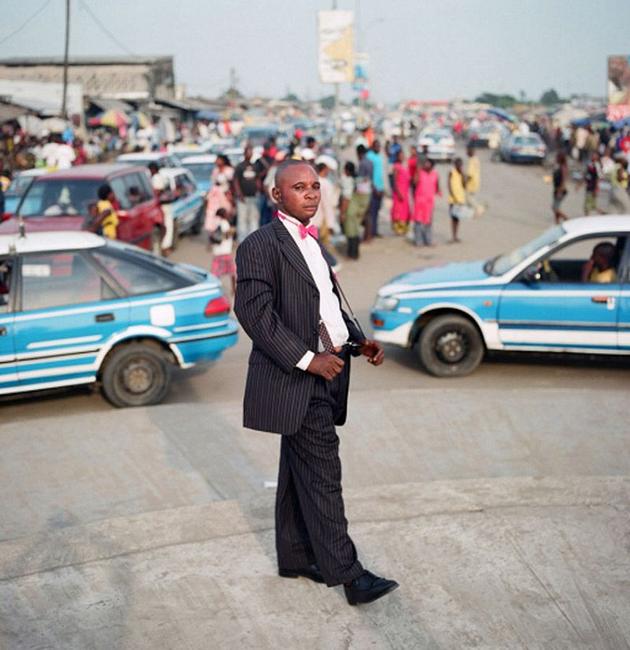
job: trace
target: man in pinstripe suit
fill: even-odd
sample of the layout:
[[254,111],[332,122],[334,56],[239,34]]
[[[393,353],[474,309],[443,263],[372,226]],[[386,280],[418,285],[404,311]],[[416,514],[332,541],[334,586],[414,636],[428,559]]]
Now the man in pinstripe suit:
[[335,426],[345,423],[349,378],[350,356],[364,355],[375,367],[382,363],[384,355],[379,343],[365,340],[359,328],[342,309],[336,283],[309,220],[315,215],[320,199],[319,178],[310,164],[291,160],[278,167],[272,195],[278,206],[278,217],[243,241],[237,251],[237,284],[234,312],[253,342],[244,397],[244,427],[282,434],[280,466],[276,502],[276,544],[280,576],[294,578],[301,576],[332,586],[343,584],[348,602],[354,604],[371,602],[395,589],[399,584],[367,572],[358,561],[355,547],[348,534],[341,488],[341,470]]

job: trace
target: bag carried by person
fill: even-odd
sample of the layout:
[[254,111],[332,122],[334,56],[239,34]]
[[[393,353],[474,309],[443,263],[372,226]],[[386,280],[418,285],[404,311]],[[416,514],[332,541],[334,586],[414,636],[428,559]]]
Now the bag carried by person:
[[475,212],[474,208],[468,205],[464,204],[457,204],[452,206],[451,211],[452,216],[460,220],[470,220],[475,216]]
[[223,240],[223,232],[220,226],[210,232],[209,236],[209,240],[211,244],[221,244]]

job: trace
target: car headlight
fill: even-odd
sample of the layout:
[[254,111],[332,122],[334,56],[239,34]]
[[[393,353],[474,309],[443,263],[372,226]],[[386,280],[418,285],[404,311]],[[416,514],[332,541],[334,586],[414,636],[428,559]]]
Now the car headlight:
[[388,296],[379,296],[376,301],[374,307],[375,310],[387,311],[391,311],[397,308],[399,303],[399,299],[394,297]]

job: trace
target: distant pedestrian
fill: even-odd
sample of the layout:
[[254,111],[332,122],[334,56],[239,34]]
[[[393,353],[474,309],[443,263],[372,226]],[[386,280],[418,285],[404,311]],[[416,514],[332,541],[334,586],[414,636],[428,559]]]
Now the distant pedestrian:
[[378,228],[378,219],[385,187],[384,180],[384,166],[381,154],[381,148],[379,140],[374,140],[371,149],[367,152],[366,156],[372,164],[372,192],[368,214],[369,218],[366,222],[366,228],[364,237],[365,241],[369,241],[375,237],[379,237]]
[[316,170],[319,176],[321,197],[317,213],[311,220],[311,224],[318,228],[320,241],[324,246],[328,245],[330,238],[330,232],[335,230],[337,226],[336,210],[338,201],[338,197],[335,186],[328,177],[331,172],[337,172],[338,165],[335,159],[327,155],[321,155],[316,160]]
[[399,142],[397,135],[393,135],[391,143],[388,141],[385,148],[388,162],[388,176],[390,185],[393,194],[393,182],[394,166],[397,161],[399,152],[402,152],[402,147]]
[[611,185],[609,203],[609,213],[626,214],[630,213],[630,199],[628,195],[629,178],[628,169],[628,162],[625,158],[619,157],[611,177]]
[[345,235],[347,240],[347,253],[348,257],[355,260],[359,258],[360,227],[367,210],[371,196],[369,191],[359,192],[358,183],[356,177],[356,170],[354,164],[349,161],[344,166],[344,170],[341,182],[341,218]]
[[211,174],[211,185],[206,198],[206,214],[204,228],[209,234],[215,231],[218,225],[217,213],[222,208],[231,218],[233,215],[233,205],[230,187],[234,175],[234,171],[227,156],[222,154],[217,157],[216,164]]
[[418,170],[414,200],[413,220],[414,222],[414,242],[416,246],[424,245],[429,246],[433,246],[432,230],[433,214],[436,195],[441,196],[438,173],[434,168],[434,163],[431,159],[426,159],[422,168]]
[[567,188],[569,171],[568,171],[567,156],[562,152],[558,152],[556,159],[556,165],[554,169],[552,177],[553,189],[553,195],[552,208],[556,224],[558,224],[568,219],[568,217],[561,209],[561,205],[565,198],[568,192]]
[[407,163],[410,179],[411,189],[411,193],[413,197],[415,191],[415,187],[416,179],[419,167],[418,166],[418,151],[416,146],[411,146],[410,150],[410,154]]
[[594,212],[603,213],[598,207],[597,202],[599,191],[599,183],[601,172],[600,157],[597,152],[593,152],[589,163],[586,168],[584,177],[585,189],[584,214],[587,216]]
[[410,180],[409,171],[407,166],[404,162],[404,157],[402,149],[399,149],[396,155],[396,159],[393,166],[392,183],[392,205],[391,212],[392,228],[395,234],[403,236],[407,233],[408,229],[410,214],[410,202],[409,198]]
[[481,169],[479,157],[476,154],[476,150],[470,146],[466,149],[468,158],[466,168],[466,184],[465,186],[468,204],[474,209],[474,216],[481,216],[485,210],[484,206],[480,204],[477,198],[481,187]]
[[237,230],[239,243],[259,227],[260,221],[259,201],[258,196],[261,188],[258,171],[252,160],[252,148],[249,144],[244,147],[244,160],[238,164],[234,171],[233,185],[237,209]]
[[452,236],[451,243],[456,243],[461,241],[458,237],[459,224],[465,213],[465,209],[469,209],[467,205],[465,186],[465,178],[463,168],[463,162],[461,158],[456,158],[449,174],[448,181],[449,197],[448,197]]
[[229,218],[228,212],[221,207],[216,214],[217,227],[214,232],[210,234],[210,243],[213,256],[211,266],[211,273],[218,278],[229,277],[231,289],[233,296],[235,291],[236,277],[236,268],[233,253],[233,246],[235,230]]
[[114,206],[115,196],[110,185],[106,183],[98,188],[97,192],[98,200],[96,204],[96,217],[90,229],[106,238],[114,240],[117,238],[117,227],[119,223],[118,215]]

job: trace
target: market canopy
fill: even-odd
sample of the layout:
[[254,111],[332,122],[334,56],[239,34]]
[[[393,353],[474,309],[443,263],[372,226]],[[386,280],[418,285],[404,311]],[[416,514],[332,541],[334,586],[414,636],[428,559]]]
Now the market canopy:
[[201,110],[196,113],[196,118],[202,120],[206,120],[210,121],[215,122],[221,121],[221,116],[217,112],[209,110]]
[[503,120],[511,122],[518,122],[518,118],[502,109],[494,107],[487,109],[487,113],[491,114]]

